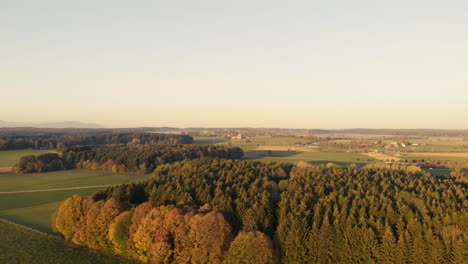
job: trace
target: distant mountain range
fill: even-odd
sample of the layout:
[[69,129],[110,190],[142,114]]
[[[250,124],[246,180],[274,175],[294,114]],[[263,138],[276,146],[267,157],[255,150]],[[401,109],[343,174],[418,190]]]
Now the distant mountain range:
[[85,123],[73,121],[55,122],[40,123],[24,122],[14,122],[4,121],[0,120],[0,127],[26,127],[47,128],[104,128],[101,125],[93,123]]

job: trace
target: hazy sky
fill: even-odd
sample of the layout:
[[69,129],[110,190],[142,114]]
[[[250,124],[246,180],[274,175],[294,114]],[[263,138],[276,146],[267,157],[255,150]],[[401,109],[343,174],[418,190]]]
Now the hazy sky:
[[335,1],[240,1],[204,0],[172,1],[98,1],[0,0],[0,120],[43,122],[69,120],[98,123],[112,127],[131,126],[250,126],[316,128],[346,128],[365,127],[388,128],[468,128],[468,1],[397,0],[387,1]]

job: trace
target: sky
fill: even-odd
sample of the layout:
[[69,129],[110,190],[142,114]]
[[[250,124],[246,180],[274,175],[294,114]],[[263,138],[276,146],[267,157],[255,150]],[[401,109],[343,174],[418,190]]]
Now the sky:
[[468,129],[468,1],[398,0],[389,1],[361,0],[298,1],[218,0],[157,1],[85,0],[77,1],[55,0],[28,1],[18,0],[0,0],[0,120],[22,122],[42,122],[75,121],[97,123],[109,127],[160,126],[191,127],[231,127],[338,128],[447,128]]

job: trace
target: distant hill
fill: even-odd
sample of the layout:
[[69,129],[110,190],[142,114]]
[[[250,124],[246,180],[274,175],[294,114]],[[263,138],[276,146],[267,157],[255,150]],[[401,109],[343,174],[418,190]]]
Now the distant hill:
[[0,120],[0,127],[26,127],[47,128],[104,128],[101,125],[93,123],[85,123],[73,121],[55,122],[42,123],[22,122],[12,122],[4,121]]

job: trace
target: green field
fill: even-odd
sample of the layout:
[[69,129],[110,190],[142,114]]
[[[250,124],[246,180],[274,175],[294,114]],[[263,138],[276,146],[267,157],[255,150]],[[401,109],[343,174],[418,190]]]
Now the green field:
[[298,137],[288,136],[277,136],[273,137],[269,136],[255,136],[257,137],[252,137],[248,139],[232,139],[222,145],[231,145],[235,147],[239,147],[245,150],[250,150],[256,147],[263,146],[273,146],[296,147],[301,146],[305,143],[307,143],[307,140]]
[[297,155],[302,153],[303,152],[295,151],[277,151],[257,150],[251,150],[245,152],[245,157],[249,158],[253,158],[272,157],[281,157],[281,158],[285,157],[289,157]]
[[226,142],[227,140],[223,137],[193,137],[194,141],[193,140],[193,144],[204,145],[216,144]]
[[466,157],[457,157],[443,156],[423,155],[413,155],[410,153],[407,154],[409,155],[405,155],[400,158],[411,160],[439,160],[444,161],[446,160],[460,162],[467,162],[468,160],[468,158]]
[[424,170],[430,173],[434,176],[449,176],[450,174],[453,170],[447,169],[426,169]]
[[0,151],[0,167],[10,167],[18,163],[19,159],[24,156],[31,155],[39,155],[48,152],[52,151],[50,150],[9,150],[5,151]]
[[468,142],[463,140],[463,138],[457,137],[430,137],[426,138],[416,139],[411,139],[410,142],[420,144],[416,146],[409,146],[408,149],[415,152],[464,152],[468,151]]
[[119,256],[100,253],[84,247],[79,247],[53,236],[22,226],[0,219],[0,249],[0,263],[17,264],[33,263],[36,264],[47,264],[54,263],[81,264],[85,263],[94,264],[98,264],[141,263],[134,260],[126,259]]
[[341,165],[347,165],[352,164],[361,165],[371,161],[370,157],[358,153],[338,152],[307,152],[285,151],[272,151],[269,153],[266,151],[257,151],[253,150],[248,152],[247,151],[246,159],[264,161],[273,161],[285,163],[294,163],[302,160],[311,163],[315,164],[334,163]]
[[[26,193],[0,194],[0,217],[35,229],[49,233],[54,233],[54,216],[57,209],[61,202],[68,197],[77,194],[88,196],[95,192],[99,187],[87,189],[52,191]],[[28,190],[36,190],[103,185],[108,185],[126,183],[139,180],[148,176],[146,175],[104,172],[84,170],[67,170],[47,173],[16,175],[18,174],[0,174],[0,192],[6,192]]]

